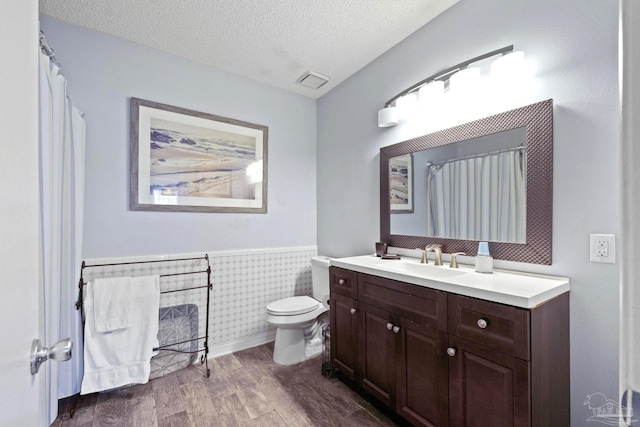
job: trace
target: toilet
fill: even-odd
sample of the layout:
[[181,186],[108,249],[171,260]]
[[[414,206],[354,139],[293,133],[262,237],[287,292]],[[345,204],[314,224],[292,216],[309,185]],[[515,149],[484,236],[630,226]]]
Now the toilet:
[[268,324],[277,328],[273,358],[275,363],[281,365],[291,365],[299,363],[321,354],[323,345],[322,338],[322,326],[328,323],[329,297],[329,257],[316,256],[311,258],[312,272],[312,296],[297,296],[281,299],[268,304],[266,320]]

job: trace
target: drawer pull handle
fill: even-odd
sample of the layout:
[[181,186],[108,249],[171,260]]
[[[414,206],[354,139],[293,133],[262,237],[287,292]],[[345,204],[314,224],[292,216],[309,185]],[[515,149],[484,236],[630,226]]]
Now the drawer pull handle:
[[479,328],[483,329],[487,328],[488,324],[487,320],[482,318],[481,318],[477,320],[477,324]]
[[446,349],[448,356],[452,357],[456,355],[456,349],[452,347],[450,347]]
[[400,327],[398,326],[393,326],[393,328],[392,329],[395,334],[398,334],[400,330]]
[[389,323],[386,324],[386,326],[388,330],[392,330],[394,326],[393,324],[389,322]]
[[352,308],[351,307],[350,312],[353,316],[357,311],[357,309],[355,308]]
[[345,284],[345,280],[342,278],[341,277],[338,281],[339,286],[340,285],[344,285]]

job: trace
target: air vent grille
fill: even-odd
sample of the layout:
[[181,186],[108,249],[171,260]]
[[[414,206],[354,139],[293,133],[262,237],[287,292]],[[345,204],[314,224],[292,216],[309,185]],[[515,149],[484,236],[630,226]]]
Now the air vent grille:
[[329,77],[316,72],[308,71],[298,78],[297,83],[303,86],[308,87],[313,89],[317,89],[321,87],[329,81]]

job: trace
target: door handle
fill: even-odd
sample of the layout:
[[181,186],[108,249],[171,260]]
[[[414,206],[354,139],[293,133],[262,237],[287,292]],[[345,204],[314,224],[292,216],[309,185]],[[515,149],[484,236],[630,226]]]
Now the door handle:
[[60,340],[50,348],[46,348],[41,344],[39,339],[34,339],[32,345],[30,360],[31,374],[34,375],[39,371],[40,365],[49,359],[60,361],[66,361],[72,358],[72,350],[73,344],[71,338]]

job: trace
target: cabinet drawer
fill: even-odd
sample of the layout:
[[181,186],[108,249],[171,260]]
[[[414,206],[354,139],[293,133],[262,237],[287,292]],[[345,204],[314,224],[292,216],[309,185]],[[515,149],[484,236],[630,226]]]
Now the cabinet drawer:
[[448,329],[449,333],[476,343],[481,344],[525,360],[530,360],[529,311],[506,305],[453,294],[448,295]]
[[441,291],[365,274],[358,274],[358,300],[381,308],[427,326],[446,331],[447,323],[447,294]]
[[339,294],[350,297],[355,299],[357,295],[357,291],[356,272],[332,266],[330,269],[330,292]]

